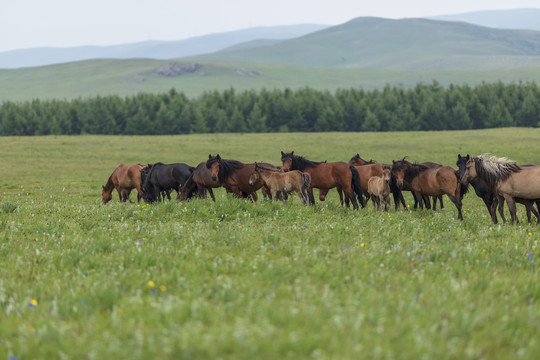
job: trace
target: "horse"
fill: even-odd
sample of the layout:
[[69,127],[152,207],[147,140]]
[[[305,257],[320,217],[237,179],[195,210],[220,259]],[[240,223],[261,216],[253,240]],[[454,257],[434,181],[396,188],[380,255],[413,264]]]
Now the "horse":
[[206,190],[210,195],[212,200],[215,202],[215,197],[212,189],[220,187],[221,183],[217,180],[213,180],[210,172],[206,166],[206,162],[201,162],[193,171],[192,173],[185,183],[181,188],[180,192],[177,197],[177,200],[182,201],[186,200],[190,197],[189,195],[196,191],[199,198],[206,198]]
[[[504,201],[506,201],[511,215],[511,223],[519,222],[515,203],[517,198],[529,201],[526,207],[531,207],[533,202],[540,199],[540,166],[519,166],[516,162],[503,158],[499,158],[492,156],[480,155],[477,157],[470,157],[466,164],[466,169],[461,180],[466,184],[470,181],[476,178],[482,179],[487,185],[490,190],[495,194],[499,207],[499,213],[503,212]],[[492,204],[492,219],[495,224],[496,218],[494,206]],[[502,216],[504,222],[505,218]]]
[[309,200],[310,204],[314,205],[313,188],[317,188],[323,190],[327,190],[336,187],[341,188],[346,197],[346,205],[349,205],[348,201],[351,201],[355,210],[359,208],[355,196],[355,192],[359,197],[361,206],[365,208],[365,203],[362,197],[363,190],[360,184],[360,178],[356,169],[347,163],[343,162],[316,162],[308,160],[300,156],[294,155],[294,151],[285,154],[282,150],[281,154],[282,168],[284,171],[291,170],[297,170],[309,173],[311,177],[311,183],[308,192]]
[[[491,210],[496,208],[498,201],[493,192],[488,187],[484,180],[478,177],[470,180],[466,183],[462,181],[462,195],[466,194],[468,190],[468,185],[471,185],[474,189],[477,196],[481,198],[484,202],[491,217],[493,222],[497,225],[498,221],[496,214]],[[536,211],[532,202],[532,201],[520,198],[515,198],[516,202],[523,204],[526,207],[528,222],[531,222],[531,211],[537,218],[537,222],[540,222],[540,200],[535,200],[538,210]],[[466,169],[467,162],[471,158],[469,154],[462,156],[458,153],[458,159],[456,165],[458,166],[460,179],[463,179]],[[507,222],[501,207],[499,207],[499,212],[504,222]]]
[[[296,170],[292,170],[287,172],[283,172],[279,170],[267,168],[255,162],[255,168],[248,181],[250,185],[253,185],[261,180],[270,192],[270,198],[276,200],[279,193],[280,194],[287,194],[296,191],[303,205],[307,205],[309,202],[309,197],[307,191],[311,182],[311,177],[308,173],[304,173]],[[281,202],[284,202],[283,197],[280,197]]]
[[461,194],[461,183],[458,179],[458,175],[455,169],[449,166],[442,166],[431,168],[426,164],[411,163],[404,158],[398,161],[393,161],[392,170],[399,186],[403,188],[408,187],[419,200],[420,208],[423,209],[423,203],[421,200],[424,195],[431,196],[439,196],[446,194],[454,204],[458,211],[458,219],[463,221],[462,211]]
[[[219,181],[226,191],[232,193],[236,196],[244,199],[250,197],[256,202],[258,198],[256,192],[265,184],[260,180],[252,185],[249,183],[249,178],[253,172],[255,167],[255,163],[246,164],[236,160],[232,160],[222,159],[219,154],[213,156],[210,154],[206,164],[207,169],[210,171],[211,179],[214,181]],[[261,163],[264,167],[277,169],[274,165],[267,163]]]
[[158,162],[159,163],[149,164],[144,172],[148,171],[143,185],[143,195],[146,202],[151,203],[157,201],[161,201],[162,197],[162,192],[171,190],[175,190],[179,195],[181,186],[185,183],[195,168],[184,163],[165,164]]
[[352,157],[349,161],[348,163],[355,166],[360,166],[372,164],[376,164],[376,161],[375,161],[371,159],[369,161],[362,159],[358,153]]
[[390,205],[390,196],[391,188],[390,190],[391,174],[391,167],[387,165],[383,169],[382,177],[378,176],[373,176],[368,180],[368,184],[367,188],[372,200],[374,211],[381,210],[380,212],[389,211]]
[[133,188],[137,189],[138,195],[138,200],[139,202],[143,194],[141,183],[140,170],[144,165],[138,164],[125,165],[120,164],[113,172],[108,179],[106,185],[102,187],[102,203],[105,204],[112,199],[112,191],[116,188],[121,202],[126,202],[129,198],[130,193]]
[[[433,196],[433,207],[431,207],[430,200],[428,196],[423,196],[419,199],[412,191],[411,184],[405,181],[406,182],[402,182],[404,169],[401,161],[405,161],[406,157],[405,157],[400,161],[393,161],[392,168],[392,172],[393,176],[392,183],[391,187],[393,190],[394,198],[398,192],[392,188],[395,185],[399,190],[399,194],[403,190],[410,191],[412,192],[414,201],[414,209],[418,209],[420,203],[423,201],[427,209],[431,208],[434,212],[436,209],[437,200],[439,200],[441,210],[444,210],[443,198],[442,195],[438,196]],[[443,165],[431,162],[423,162],[419,164],[424,166],[428,168],[437,168]],[[396,177],[397,172],[401,174],[399,184]],[[403,204],[404,204],[404,200],[401,200]],[[397,208],[397,202],[396,204],[396,210]],[[396,199],[393,200],[396,202]]]

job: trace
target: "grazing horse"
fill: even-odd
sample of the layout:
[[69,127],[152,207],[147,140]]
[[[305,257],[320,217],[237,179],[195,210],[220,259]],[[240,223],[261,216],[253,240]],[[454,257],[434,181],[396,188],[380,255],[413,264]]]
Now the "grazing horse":
[[132,189],[136,187],[138,194],[138,201],[142,197],[143,193],[141,186],[141,179],[140,170],[144,166],[140,164],[125,165],[121,164],[112,172],[105,186],[102,187],[102,203],[105,204],[112,199],[112,192],[115,188],[119,195],[120,201],[123,202],[129,200],[129,196]]
[[[494,211],[497,207],[498,201],[493,192],[489,188],[485,181],[478,177],[467,182],[462,181],[462,195],[466,194],[468,190],[468,185],[472,185],[477,196],[483,200],[494,223],[497,224],[498,220],[496,214]],[[537,221],[540,222],[540,214],[534,207],[532,201],[520,198],[515,198],[516,202],[523,204],[526,207],[528,222],[531,222],[531,212],[537,217]],[[467,161],[471,158],[469,154],[462,156],[458,153],[458,159],[456,163],[459,170],[459,178],[464,180],[464,173],[465,175]],[[503,209],[499,206],[499,213],[503,221],[506,222]],[[540,200],[535,200],[536,204],[539,211],[540,211]]]
[[206,162],[201,162],[195,169],[182,187],[180,192],[177,197],[177,200],[183,201],[188,199],[190,194],[196,191],[199,198],[206,198],[206,189],[215,203],[215,197],[212,189],[222,186],[218,180],[213,180],[210,172],[206,166]]
[[[311,182],[311,177],[308,173],[304,173],[296,170],[292,170],[287,172],[283,172],[279,170],[267,168],[255,162],[255,168],[249,179],[249,184],[252,185],[262,180],[263,184],[270,190],[271,199],[277,200],[279,194],[287,194],[296,191],[303,205],[307,205],[309,202],[309,197],[307,191]],[[283,195],[279,198],[283,203]]]
[[[212,181],[219,181],[221,185],[225,188],[227,192],[233,193],[235,196],[243,198],[252,197],[253,201],[257,201],[257,196],[256,191],[258,190],[264,185],[262,180],[255,183],[253,185],[249,184],[249,179],[255,168],[255,163],[246,164],[236,160],[230,160],[222,159],[219,154],[213,157],[210,153],[209,158],[206,162],[206,167],[210,172]],[[267,163],[260,163],[267,168],[277,168],[271,164]]]
[[143,186],[143,195],[146,202],[151,203],[157,201],[161,201],[162,197],[162,192],[166,192],[174,189],[179,195],[181,186],[187,182],[187,180],[195,168],[183,163],[164,164],[159,162],[157,163],[148,165],[147,172]]
[[353,166],[343,162],[316,162],[308,160],[300,156],[294,155],[294,150],[290,153],[281,152],[282,170],[297,170],[309,173],[311,177],[311,183],[308,192],[310,204],[314,205],[313,188],[317,188],[323,190],[328,190],[335,187],[341,188],[345,194],[346,198],[346,205],[349,205],[348,201],[351,201],[354,209],[358,209],[358,205],[355,196],[355,192],[358,196],[362,207],[365,207],[365,203],[362,197],[363,192],[360,183],[360,179],[357,171]]
[[409,188],[413,192],[414,196],[420,199],[420,208],[423,209],[423,203],[421,200],[424,195],[429,196],[438,196],[446,194],[454,204],[458,211],[458,219],[463,221],[462,212],[462,206],[460,192],[460,184],[455,169],[449,166],[442,166],[431,168],[427,165],[415,163],[411,163],[404,159],[397,161],[393,161],[392,170],[399,186],[403,188]]
[[390,207],[390,196],[391,188],[390,190],[391,174],[391,167],[386,164],[383,169],[382,177],[378,176],[374,176],[369,179],[367,188],[372,200],[374,211],[381,210],[380,212],[389,211]]
[[[499,213],[503,212],[504,201],[506,201],[511,215],[511,223],[519,222],[515,203],[517,198],[529,201],[527,208],[532,207],[532,202],[540,199],[540,166],[534,166],[520,167],[517,163],[504,158],[499,158],[485,155],[481,155],[477,157],[472,157],[467,161],[465,173],[463,174],[462,181],[466,184],[473,179],[478,178],[482,179],[487,185],[490,190],[494,192],[499,206]],[[492,209],[492,219],[495,223],[496,218],[494,206]]]

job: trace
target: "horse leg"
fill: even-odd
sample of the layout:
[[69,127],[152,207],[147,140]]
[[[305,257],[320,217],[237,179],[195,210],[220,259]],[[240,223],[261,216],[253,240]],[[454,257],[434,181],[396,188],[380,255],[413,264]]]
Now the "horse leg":
[[443,196],[442,195],[438,196],[438,197],[440,205],[440,210],[445,210],[445,208],[443,202]]
[[352,201],[353,209],[358,211],[359,207],[355,197],[355,193],[352,187],[350,186],[346,188],[342,188],[345,194],[345,197],[346,207],[349,208],[349,199],[351,203]]
[[514,220],[517,223],[519,223],[519,221],[517,217],[517,212],[516,205],[514,199],[514,198],[509,195],[504,195],[504,199],[506,200],[511,216],[511,223],[514,224]]
[[458,211],[458,220],[463,220],[462,211],[462,203],[458,196],[453,195],[449,195],[450,200],[454,203]]
[[504,199],[502,196],[498,195],[496,195],[497,202],[499,215],[500,215],[502,220],[503,220],[503,223],[506,223],[506,218],[504,214]]
[[373,206],[373,210],[376,211],[377,211],[376,205],[375,196],[376,195],[372,194],[370,196]]
[[422,211],[424,207],[424,203],[422,194],[418,192],[414,191],[413,190],[413,195],[415,198],[415,209],[417,208],[417,204]]
[[215,198],[212,188],[208,188],[208,191],[214,203],[216,201]]
[[313,193],[313,187],[310,186],[307,191],[308,193],[309,201],[310,205],[314,205],[315,203]]

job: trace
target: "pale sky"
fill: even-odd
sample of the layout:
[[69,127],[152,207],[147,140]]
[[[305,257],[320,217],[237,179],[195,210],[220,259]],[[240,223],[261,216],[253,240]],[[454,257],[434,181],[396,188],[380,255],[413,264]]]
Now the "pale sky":
[[69,47],[87,45],[108,45],[129,43],[150,40],[179,40],[201,35],[244,29],[249,27],[303,24],[316,24],[337,25],[357,17],[372,16],[396,19],[403,18],[456,14],[482,10],[501,10],[523,8],[540,8],[540,0],[339,0],[131,0],[0,0],[0,52],[36,47]]

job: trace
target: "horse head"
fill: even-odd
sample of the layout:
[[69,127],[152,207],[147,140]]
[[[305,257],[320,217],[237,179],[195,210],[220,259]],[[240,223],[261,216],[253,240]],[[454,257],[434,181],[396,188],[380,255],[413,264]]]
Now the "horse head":
[[390,184],[392,175],[391,168],[390,166],[385,165],[383,168],[382,178],[385,183]]
[[220,170],[221,158],[219,154],[213,157],[210,153],[209,158],[206,163],[206,167],[210,170],[211,179],[214,181],[218,181],[218,175]]
[[259,181],[260,177],[260,167],[256,161],[255,163],[254,170],[251,175],[248,181],[249,185],[253,186],[253,185]]
[[285,153],[282,151],[281,150],[281,155],[282,167],[281,167],[283,171],[287,171],[291,169],[292,165],[293,158],[294,154],[294,151],[291,151],[291,153]]
[[401,160],[396,161],[392,160],[392,163],[391,172],[394,176],[395,177],[397,186],[401,189],[403,186],[406,171],[409,163],[404,158]]

